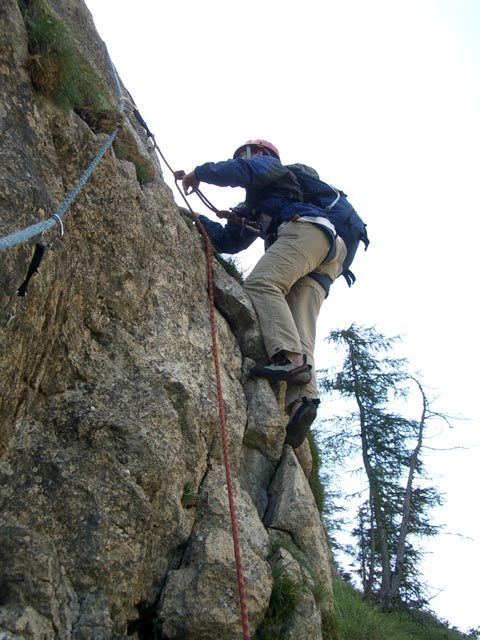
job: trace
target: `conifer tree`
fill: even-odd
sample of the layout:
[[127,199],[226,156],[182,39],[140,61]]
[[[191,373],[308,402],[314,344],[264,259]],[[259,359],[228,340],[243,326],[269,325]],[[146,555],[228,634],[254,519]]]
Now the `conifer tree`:
[[[355,554],[364,595],[379,601],[382,610],[390,610],[402,604],[411,607],[421,607],[426,604],[426,589],[421,578],[420,563],[423,553],[416,543],[420,538],[437,534],[440,528],[429,521],[429,511],[441,502],[441,496],[434,487],[425,486],[424,467],[422,460],[425,431],[430,420],[435,417],[447,418],[431,411],[430,403],[420,382],[407,371],[408,361],[386,355],[400,341],[399,337],[388,338],[377,332],[375,328],[360,327],[354,324],[349,329],[331,331],[328,340],[338,348],[344,348],[346,355],[340,370],[332,372],[322,372],[320,387],[324,392],[338,394],[349,402],[352,411],[334,420],[335,430],[322,438],[320,445],[326,453],[334,451],[336,460],[359,455],[367,479],[365,495],[358,509],[357,525],[352,532],[357,541]],[[394,410],[402,399],[409,399],[409,408],[414,390],[419,392],[418,414],[416,418],[405,417]]]

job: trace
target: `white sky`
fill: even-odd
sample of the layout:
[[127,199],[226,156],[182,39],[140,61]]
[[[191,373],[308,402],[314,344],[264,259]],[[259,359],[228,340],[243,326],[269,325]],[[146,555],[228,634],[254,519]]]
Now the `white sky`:
[[[440,490],[447,494],[447,504],[435,513],[436,522],[443,522],[450,533],[461,532],[465,539],[442,534],[427,546],[432,553],[425,564],[426,579],[434,589],[444,589],[431,604],[439,616],[464,629],[480,625],[477,584],[480,574],[480,526],[477,511],[479,452],[479,311],[476,266],[479,204],[477,193],[480,139],[480,0],[295,0],[245,0],[236,4],[223,0],[185,0],[158,3],[154,0],[87,0],[98,30],[123,81],[171,166],[188,171],[203,162],[227,159],[244,140],[258,137],[270,140],[279,148],[283,161],[312,164],[326,180],[345,190],[368,226],[371,243],[368,253],[359,252],[353,268],[358,281],[350,290],[342,280],[336,283],[321,315],[318,328],[317,367],[329,366],[335,357],[322,340],[332,329],[356,323],[376,326],[384,335],[403,335],[402,353],[437,399],[436,409],[465,419],[452,430],[443,429],[433,444],[440,448],[461,446],[465,449],[432,454],[429,468]],[[202,191],[221,209],[243,200],[241,191],[205,186]],[[263,250],[258,242],[244,255],[241,264],[250,268]],[[198,201],[190,200],[197,211],[207,213]],[[172,185],[168,170],[164,168],[166,181]]]

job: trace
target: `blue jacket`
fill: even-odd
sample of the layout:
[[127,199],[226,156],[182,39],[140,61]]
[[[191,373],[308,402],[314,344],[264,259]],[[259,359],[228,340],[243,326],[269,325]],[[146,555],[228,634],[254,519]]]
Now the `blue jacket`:
[[[245,217],[247,221],[258,221],[261,214],[272,217],[276,228],[281,222],[291,219],[295,214],[297,208],[301,208],[304,215],[306,206],[312,209],[311,216],[316,214],[312,211],[318,207],[301,203],[301,191],[294,175],[275,158],[268,156],[255,156],[249,159],[240,158],[214,163],[207,163],[195,168],[194,174],[198,180],[219,186],[241,187],[246,190],[245,203],[234,209],[238,216]],[[254,233],[230,221],[224,226],[203,216],[199,216],[215,248],[221,253],[236,253],[248,247],[259,236]],[[268,230],[264,229],[260,236],[268,241]]]

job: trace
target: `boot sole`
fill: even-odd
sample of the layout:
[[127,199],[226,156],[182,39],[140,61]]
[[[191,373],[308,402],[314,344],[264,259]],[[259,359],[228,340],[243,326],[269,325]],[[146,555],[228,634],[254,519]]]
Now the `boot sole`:
[[296,449],[301,446],[308,434],[309,430],[317,415],[317,406],[312,404],[305,407],[306,408],[300,407],[292,419],[291,424],[287,425],[285,443]]

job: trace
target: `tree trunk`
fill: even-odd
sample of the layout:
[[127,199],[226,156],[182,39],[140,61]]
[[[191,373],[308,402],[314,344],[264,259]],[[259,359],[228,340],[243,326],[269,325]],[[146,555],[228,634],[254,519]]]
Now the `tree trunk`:
[[[380,598],[391,589],[391,567],[387,532],[381,508],[381,497],[376,476],[371,464],[368,448],[366,417],[365,409],[358,391],[358,382],[356,375],[355,366],[353,366],[353,370],[355,378],[355,397],[359,410],[361,433],[362,453],[362,457],[369,485],[370,497],[370,508],[379,537],[381,564],[381,585]],[[371,567],[373,566],[374,560],[374,554],[375,530],[372,525],[371,532],[372,545],[371,556]],[[373,572],[371,568],[370,577],[373,584]]]
[[420,419],[416,446],[410,458],[408,476],[405,493],[403,513],[399,536],[397,544],[395,564],[392,580],[390,600],[394,601],[399,599],[400,587],[403,579],[404,573],[405,543],[411,516],[413,485],[414,474],[417,464],[418,458],[422,445],[426,414],[428,405],[426,397],[421,386],[417,380],[414,380],[418,386],[422,395],[422,414]]

